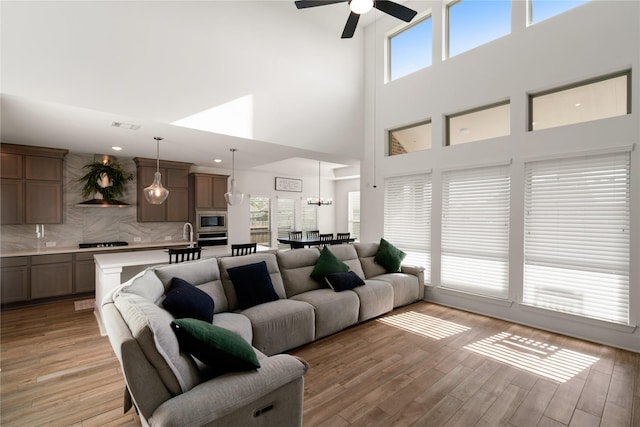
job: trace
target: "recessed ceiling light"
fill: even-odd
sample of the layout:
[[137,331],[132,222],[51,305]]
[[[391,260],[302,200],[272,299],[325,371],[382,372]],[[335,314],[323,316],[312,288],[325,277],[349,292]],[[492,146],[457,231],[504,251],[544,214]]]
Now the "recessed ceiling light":
[[222,161],[223,160],[217,158],[213,160],[215,164],[216,163],[221,163]]
[[112,122],[112,126],[115,127],[131,130],[137,130],[142,126],[138,125],[120,122],[114,122],[116,121]]
[[115,151],[119,151],[123,150],[123,148],[118,146],[112,146],[111,148]]
[[580,107],[581,105],[581,103],[575,103],[574,106],[576,107]]

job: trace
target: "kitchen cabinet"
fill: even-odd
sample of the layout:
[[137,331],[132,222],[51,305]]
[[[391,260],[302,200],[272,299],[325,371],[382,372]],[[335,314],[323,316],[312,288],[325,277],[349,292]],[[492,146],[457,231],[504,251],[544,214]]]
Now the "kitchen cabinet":
[[95,290],[95,264],[93,255],[101,252],[83,252],[74,254],[74,262],[73,267],[74,267],[73,293],[76,294],[94,292]]
[[191,196],[190,194],[191,213],[194,214],[196,210],[227,210],[227,205],[224,195],[227,191],[227,182],[228,176],[222,175],[195,173],[190,174],[190,186]]
[[0,264],[0,302],[3,304],[27,300],[29,297],[29,283],[28,279],[29,269],[29,257],[12,257],[2,258]]
[[63,222],[63,193],[62,182],[63,160],[68,151],[43,147],[23,146],[3,143],[0,147],[0,156],[1,162],[0,169],[2,216],[0,220],[3,225],[16,224],[57,224]]
[[152,205],[145,199],[143,190],[153,182],[156,169],[156,160],[152,159],[134,158],[137,168],[137,222],[186,222],[189,218],[189,207],[188,203],[189,187],[189,173],[190,163],[161,161],[159,170],[162,176],[162,183],[169,191],[169,195],[166,201],[159,205]]
[[72,294],[73,290],[73,254],[69,253],[64,254],[40,255],[31,257],[31,274],[30,281],[31,299],[45,298]]

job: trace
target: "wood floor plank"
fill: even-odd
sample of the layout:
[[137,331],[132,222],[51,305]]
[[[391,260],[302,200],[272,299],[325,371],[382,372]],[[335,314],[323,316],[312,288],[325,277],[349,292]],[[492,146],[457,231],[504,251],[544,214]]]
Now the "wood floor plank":
[[541,379],[540,378],[529,392],[518,408],[508,422],[516,426],[526,427],[537,424],[542,417],[557,388],[557,384]]
[[[616,349],[425,302],[419,302],[396,310],[388,315],[402,314],[408,319],[431,321],[433,335],[423,324],[411,331],[376,318],[289,352],[307,360],[311,366],[305,377],[304,427],[470,426],[479,427],[518,426],[522,425],[544,427],[575,426],[640,427],[640,354]],[[71,301],[3,311],[0,326],[0,426],[72,426],[83,427],[106,426],[140,426],[140,421],[134,411],[122,414],[123,376],[107,338],[100,336],[92,310],[76,312]],[[550,380],[531,358],[522,364],[517,360],[553,347],[555,352],[562,348],[596,362],[578,371],[562,370],[571,373],[565,382]],[[464,347],[500,334],[506,334],[500,348],[510,347],[509,357],[496,358],[491,352],[470,351]],[[516,335],[522,347],[510,346],[509,339]]]

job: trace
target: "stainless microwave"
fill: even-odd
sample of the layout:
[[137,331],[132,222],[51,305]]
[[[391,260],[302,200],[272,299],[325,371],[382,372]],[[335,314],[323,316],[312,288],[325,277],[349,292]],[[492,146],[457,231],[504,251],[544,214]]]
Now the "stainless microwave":
[[227,211],[196,211],[196,232],[212,232],[227,231]]

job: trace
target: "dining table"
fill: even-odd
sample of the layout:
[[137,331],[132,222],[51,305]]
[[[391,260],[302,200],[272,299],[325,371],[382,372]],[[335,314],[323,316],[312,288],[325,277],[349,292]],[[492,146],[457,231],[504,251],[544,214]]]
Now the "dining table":
[[331,245],[347,243],[353,243],[356,239],[352,237],[340,239],[334,238],[330,240],[323,240],[321,241],[319,237],[304,237],[299,239],[291,238],[279,238],[277,239],[279,243],[302,247],[309,247],[323,245]]

